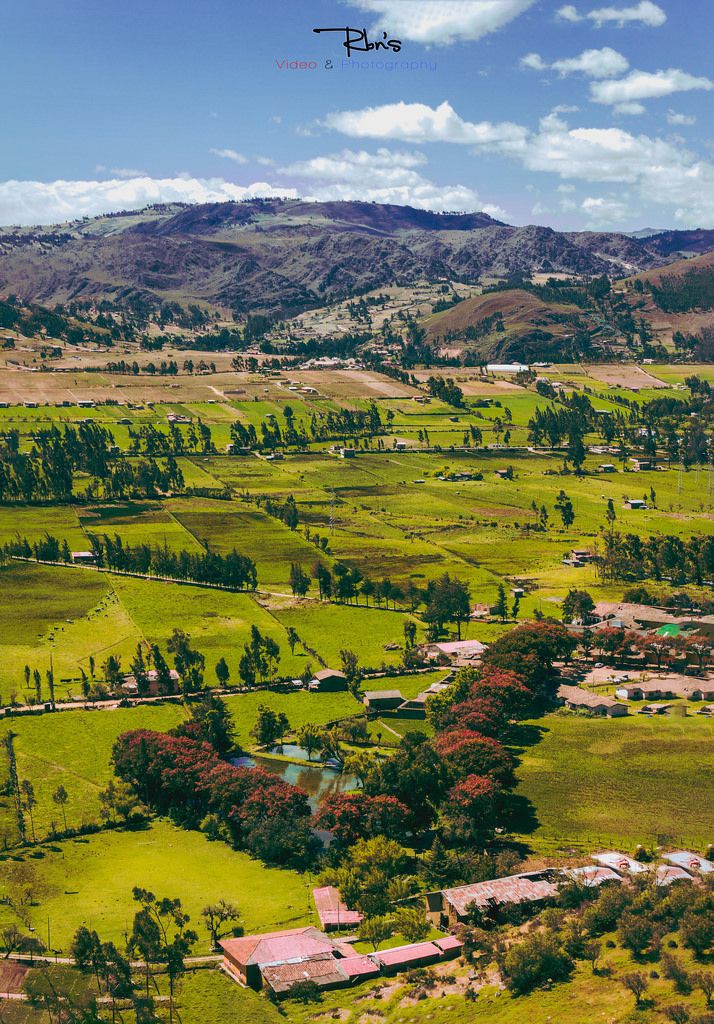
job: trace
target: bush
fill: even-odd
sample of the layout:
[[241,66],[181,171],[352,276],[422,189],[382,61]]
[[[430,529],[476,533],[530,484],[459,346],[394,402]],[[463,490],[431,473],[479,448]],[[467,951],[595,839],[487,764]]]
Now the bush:
[[509,949],[504,959],[504,972],[508,989],[517,995],[526,993],[550,980],[558,981],[567,979],[573,968],[573,962],[561,947],[556,937],[549,934],[534,934]]

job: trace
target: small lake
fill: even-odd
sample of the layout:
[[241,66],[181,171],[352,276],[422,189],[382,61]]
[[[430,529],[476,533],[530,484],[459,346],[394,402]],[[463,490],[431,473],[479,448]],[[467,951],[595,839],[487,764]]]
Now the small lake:
[[[326,768],[317,762],[310,767],[287,761],[276,760],[258,755],[254,757],[241,757],[233,760],[234,764],[244,767],[258,767],[279,777],[285,781],[303,790],[307,794],[310,807],[315,810],[329,797],[342,792],[359,788],[359,782],[355,776]],[[307,759],[307,752],[295,745],[285,744],[282,750],[283,755]]]

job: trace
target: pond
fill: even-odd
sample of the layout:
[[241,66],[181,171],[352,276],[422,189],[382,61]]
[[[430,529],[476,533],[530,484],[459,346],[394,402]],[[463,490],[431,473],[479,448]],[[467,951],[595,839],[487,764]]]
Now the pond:
[[[359,783],[355,776],[327,768],[317,763],[310,767],[287,761],[275,760],[258,755],[254,757],[242,757],[235,759],[232,763],[245,767],[258,766],[264,770],[278,776],[285,781],[303,790],[307,794],[310,807],[315,810],[329,797],[338,793],[359,788]],[[286,743],[283,748],[283,753],[287,756],[306,757],[306,753],[295,753],[302,748]]]

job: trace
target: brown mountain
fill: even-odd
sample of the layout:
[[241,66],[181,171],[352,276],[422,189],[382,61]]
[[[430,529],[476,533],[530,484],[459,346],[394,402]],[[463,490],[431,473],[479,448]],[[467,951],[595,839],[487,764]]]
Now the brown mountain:
[[73,299],[100,300],[154,307],[166,300],[204,303],[214,308],[286,316],[378,287],[444,278],[473,282],[485,277],[505,277],[519,273],[630,274],[664,265],[668,259],[645,241],[614,233],[560,233],[542,226],[511,227],[482,214],[441,214],[405,207],[353,202],[313,203],[289,200],[257,200],[241,203],[159,206],[49,228],[0,230],[0,296],[14,293],[26,300],[52,304]]

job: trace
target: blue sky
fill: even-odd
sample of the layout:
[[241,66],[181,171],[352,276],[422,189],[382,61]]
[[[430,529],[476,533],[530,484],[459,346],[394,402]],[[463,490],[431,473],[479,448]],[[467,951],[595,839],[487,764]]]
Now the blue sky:
[[[3,85],[0,108],[5,143],[0,151],[0,223],[44,223],[157,201],[200,201],[268,194],[405,203],[433,209],[483,209],[514,224],[540,223],[568,229],[714,226],[714,70],[711,65],[714,4],[706,0],[582,0],[570,5],[551,0],[174,0],[25,0],[7,5],[3,25]],[[360,53],[347,68],[341,33],[314,35],[313,27],[365,27],[369,39],[400,39],[401,51]],[[289,67],[295,60],[317,65],[300,70]]]

